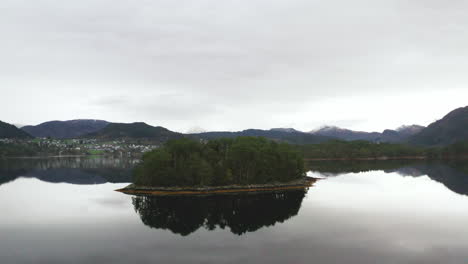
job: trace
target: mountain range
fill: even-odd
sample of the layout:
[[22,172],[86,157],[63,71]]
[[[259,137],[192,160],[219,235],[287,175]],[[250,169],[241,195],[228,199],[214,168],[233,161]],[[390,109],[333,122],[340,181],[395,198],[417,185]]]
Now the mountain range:
[[72,138],[77,138],[87,134],[95,132],[102,129],[107,126],[109,122],[103,120],[81,119],[76,120],[62,121],[51,121],[47,122],[34,126],[25,126],[21,128],[24,131],[35,137],[45,138],[48,137],[61,139]]
[[387,129],[382,132],[371,132],[355,131],[332,126],[326,126],[314,131],[308,132],[312,134],[335,138],[348,141],[358,140],[362,140],[374,142],[381,142],[398,143],[405,142],[412,136],[422,131],[425,127],[417,125],[411,125],[409,126],[403,126],[395,130]]
[[226,131],[222,132],[207,132],[195,134],[189,134],[190,137],[205,139],[207,140],[221,138],[232,138],[234,137],[245,136],[264,137],[275,140],[289,143],[294,144],[314,144],[323,142],[333,139],[330,137],[319,135],[315,135],[294,130],[281,130],[275,129],[266,130],[254,129],[245,130],[236,132],[230,132]]
[[450,144],[460,141],[468,141],[468,106],[453,110],[441,119],[425,127],[417,125],[403,126],[394,130],[388,129],[381,132],[370,132],[356,131],[332,126],[328,126],[309,132],[304,132],[291,128],[274,128],[269,130],[251,129],[236,132],[224,131],[184,134],[172,131],[160,126],[155,127],[142,122],[130,123],[113,123],[101,120],[84,119],[65,121],[56,121],[46,122],[36,126],[26,126],[19,129],[12,125],[0,121],[0,138],[24,138],[33,137],[72,138],[95,138],[104,140],[121,139],[142,139],[161,143],[173,138],[188,137],[207,140],[225,137],[252,136],[259,136],[293,144],[311,144],[324,142],[333,139],[346,140],[344,141],[361,140],[376,142],[405,143],[426,146],[441,146]]
[[95,132],[84,135],[84,137],[90,138],[94,138],[103,140],[124,139],[130,139],[149,140],[153,142],[162,143],[166,141],[171,139],[175,139],[183,137],[183,134],[171,131],[163,127],[158,126],[154,127],[142,122],[137,122],[133,123],[110,123],[102,129]]

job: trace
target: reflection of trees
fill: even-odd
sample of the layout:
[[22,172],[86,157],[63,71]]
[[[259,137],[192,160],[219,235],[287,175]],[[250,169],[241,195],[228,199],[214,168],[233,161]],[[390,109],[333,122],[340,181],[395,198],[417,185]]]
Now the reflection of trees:
[[278,222],[282,222],[298,214],[302,201],[305,195],[305,190],[295,190],[276,193],[243,194],[229,195],[195,196],[137,196],[132,198],[133,204],[136,211],[144,224],[152,228],[163,229],[167,229],[177,234],[184,236],[188,235],[201,227],[212,230],[218,227],[222,228],[229,227],[232,233],[239,235],[257,230],[265,226],[271,226]]
[[82,169],[109,168],[116,168],[120,169],[124,168],[129,169],[133,168],[138,161],[134,159],[130,159],[109,157],[71,157],[67,158],[48,158],[26,159],[0,159],[0,168],[17,169],[39,170],[54,169],[64,168],[71,169],[69,168]]
[[408,160],[337,160],[339,161],[334,160],[332,161],[311,161],[307,162],[306,167],[310,170],[317,172],[323,173],[329,175],[337,175],[347,173],[354,173],[371,171],[378,170],[395,170],[399,168],[410,166],[418,164],[422,161]]
[[453,160],[451,161],[442,162],[426,163],[422,163],[410,167],[406,167],[398,169],[397,172],[403,175],[408,176],[419,176],[426,175],[433,180],[441,183],[449,189],[454,192],[465,195],[468,195],[468,164],[464,161],[458,160]]
[[468,163],[463,160],[428,161],[414,160],[391,160],[385,161],[374,160],[370,161],[313,161],[308,164],[309,168],[314,171],[326,174],[336,175],[355,172],[360,172],[382,170],[388,173],[396,172],[402,175],[417,177],[426,175],[433,180],[443,184],[452,191],[461,194],[468,195]]
[[136,160],[129,159],[107,158],[79,158],[60,158],[38,159],[16,159],[0,160],[0,185],[14,180],[19,177],[36,178],[43,181],[56,183],[61,182],[76,184],[97,184],[109,182],[117,183],[122,182],[131,182],[131,172]]

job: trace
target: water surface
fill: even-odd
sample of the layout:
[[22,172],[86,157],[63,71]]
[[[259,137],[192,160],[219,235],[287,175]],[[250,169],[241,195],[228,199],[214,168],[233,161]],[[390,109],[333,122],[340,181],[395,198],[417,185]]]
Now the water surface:
[[468,172],[463,162],[440,163],[413,162],[323,163],[310,164],[313,174],[324,178],[308,190],[254,195],[229,195],[214,197],[150,197],[125,195],[112,190],[126,186],[131,179],[130,171],[135,161],[115,159],[56,159],[52,160],[14,160],[0,161],[0,263],[253,263],[454,263],[465,263],[468,258],[468,197]]

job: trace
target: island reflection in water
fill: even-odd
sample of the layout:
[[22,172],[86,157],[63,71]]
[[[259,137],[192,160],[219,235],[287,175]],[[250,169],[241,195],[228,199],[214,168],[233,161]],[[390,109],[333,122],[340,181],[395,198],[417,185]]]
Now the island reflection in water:
[[[196,200],[175,201],[168,197],[161,199],[130,196],[113,191],[128,185],[128,180],[112,184],[117,175],[131,175],[131,162],[116,159],[34,160],[0,161],[0,238],[0,264],[63,263],[265,263],[273,264],[296,263],[405,264],[409,263],[452,264],[466,263],[468,243],[468,163],[464,161],[431,162],[427,161],[402,162],[396,161],[372,162],[316,162],[310,166],[313,174],[327,178],[319,181],[305,194],[298,195],[296,201],[293,193],[286,193],[287,197],[265,199],[267,203],[262,208],[262,194],[244,198],[220,197],[223,202],[212,201],[207,197]],[[136,214],[132,199],[137,199],[139,208]]]
[[35,178],[45,182],[54,183],[64,183],[84,185],[111,183],[127,183],[132,181],[132,169],[138,161],[134,159],[117,158],[107,157],[70,157],[68,158],[42,158],[20,159],[0,159],[0,185],[13,181],[19,178]]
[[152,228],[169,230],[174,233],[186,236],[203,227],[207,230],[213,230],[218,227],[224,229],[228,227],[232,233],[239,235],[249,232],[253,232],[263,227],[275,225],[277,223],[281,223],[298,214],[303,200],[307,191],[305,190],[299,190],[269,193],[216,195],[204,196],[134,196],[132,200],[135,210],[139,215],[143,223]]

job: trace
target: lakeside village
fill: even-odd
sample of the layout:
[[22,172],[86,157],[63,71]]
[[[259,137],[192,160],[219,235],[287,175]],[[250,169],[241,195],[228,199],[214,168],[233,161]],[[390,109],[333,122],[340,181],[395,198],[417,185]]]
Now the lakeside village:
[[136,140],[130,141],[122,140],[100,141],[96,139],[61,139],[45,138],[23,139],[0,139],[0,144],[13,144],[17,146],[34,149],[43,155],[65,156],[72,155],[102,155],[125,156],[139,156],[146,152],[147,152],[159,147],[160,146],[153,143],[134,141]]

